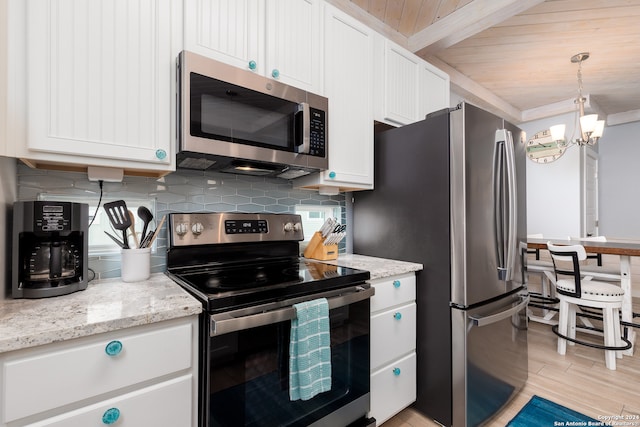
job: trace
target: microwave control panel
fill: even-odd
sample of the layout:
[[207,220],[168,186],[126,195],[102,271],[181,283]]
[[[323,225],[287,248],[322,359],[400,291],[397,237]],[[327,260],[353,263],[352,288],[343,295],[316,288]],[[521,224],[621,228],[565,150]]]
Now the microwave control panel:
[[310,108],[310,143],[309,154],[314,156],[325,157],[326,153],[326,112],[314,108]]

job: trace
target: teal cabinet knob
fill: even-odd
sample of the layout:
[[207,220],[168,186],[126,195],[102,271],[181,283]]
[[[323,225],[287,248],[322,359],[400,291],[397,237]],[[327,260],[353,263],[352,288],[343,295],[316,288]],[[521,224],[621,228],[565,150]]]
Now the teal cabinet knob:
[[329,178],[334,179],[336,176],[336,172],[332,171],[330,172],[329,173]]
[[401,369],[396,367],[396,368],[393,369],[393,373],[395,376],[399,376],[401,373]]
[[163,149],[158,149],[155,154],[158,159],[160,160],[164,160],[167,156],[167,154],[165,150]]
[[123,346],[121,342],[117,340],[116,340],[109,342],[105,348],[105,351],[107,355],[111,356],[115,356],[119,354],[122,350]]
[[251,70],[256,70],[257,66],[256,62],[254,60],[250,60],[248,64],[248,68]]
[[120,410],[116,408],[108,408],[104,413],[102,417],[102,420],[103,424],[109,425],[113,424],[119,419],[120,415]]
[[271,74],[273,78],[279,78],[280,74],[279,70],[277,69],[273,69]]
[[393,319],[400,320],[402,318],[402,314],[398,312],[396,312],[393,317],[395,318]]
[[395,288],[399,288],[401,284],[402,283],[398,280],[394,280],[393,283],[393,285]]

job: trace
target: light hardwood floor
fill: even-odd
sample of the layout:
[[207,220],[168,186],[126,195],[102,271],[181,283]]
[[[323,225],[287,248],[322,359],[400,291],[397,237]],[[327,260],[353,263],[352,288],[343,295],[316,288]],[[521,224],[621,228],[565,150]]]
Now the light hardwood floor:
[[[514,417],[533,395],[537,395],[597,419],[602,416],[625,415],[640,415],[640,349],[636,348],[633,356],[625,356],[621,359],[617,359],[617,371],[611,371],[605,367],[603,351],[580,345],[568,346],[566,356],[559,355],[556,350],[557,337],[551,330],[551,326],[535,322],[530,322],[528,335],[529,353],[529,377],[525,388],[487,425],[492,426],[504,426]],[[439,425],[409,407],[383,424],[383,427],[430,427]],[[640,300],[634,297],[634,312],[640,312]],[[640,427],[640,420],[636,420],[627,425]]]

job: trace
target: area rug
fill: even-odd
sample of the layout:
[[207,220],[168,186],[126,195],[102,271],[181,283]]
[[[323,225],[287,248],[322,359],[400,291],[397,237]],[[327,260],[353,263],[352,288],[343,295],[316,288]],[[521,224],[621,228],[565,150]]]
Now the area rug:
[[603,425],[602,423],[592,418],[570,409],[535,395],[530,400],[507,425],[507,427],[535,427],[558,426],[592,426]]

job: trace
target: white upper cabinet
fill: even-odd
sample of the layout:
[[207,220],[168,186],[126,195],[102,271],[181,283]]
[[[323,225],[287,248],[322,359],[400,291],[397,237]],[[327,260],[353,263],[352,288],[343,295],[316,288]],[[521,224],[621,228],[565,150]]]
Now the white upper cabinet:
[[448,75],[410,52],[380,35],[376,35],[376,42],[375,109],[375,120],[396,126],[408,124],[421,120],[429,113],[449,106],[449,79]]
[[82,171],[88,165],[115,167],[150,175],[162,175],[175,169],[173,116],[175,107],[172,103],[175,86],[175,59],[181,44],[182,9],[178,0],[126,0],[105,2],[101,0],[28,0],[25,4],[14,3],[13,14],[25,14],[26,27],[21,28],[25,52],[9,51],[10,58],[23,66],[26,77],[24,84],[26,104],[24,111],[26,127],[23,141],[17,140],[12,154],[32,164],[65,164]]
[[185,24],[185,49],[229,64],[234,66],[252,71],[314,93],[322,94],[322,17],[321,9],[324,4],[319,0],[185,0],[184,10]]
[[329,5],[325,5],[324,39],[324,57],[325,95],[329,99],[328,134],[328,143],[329,169],[323,172],[295,180],[294,186],[332,191],[347,191],[373,188],[373,63],[374,31],[344,13]]

